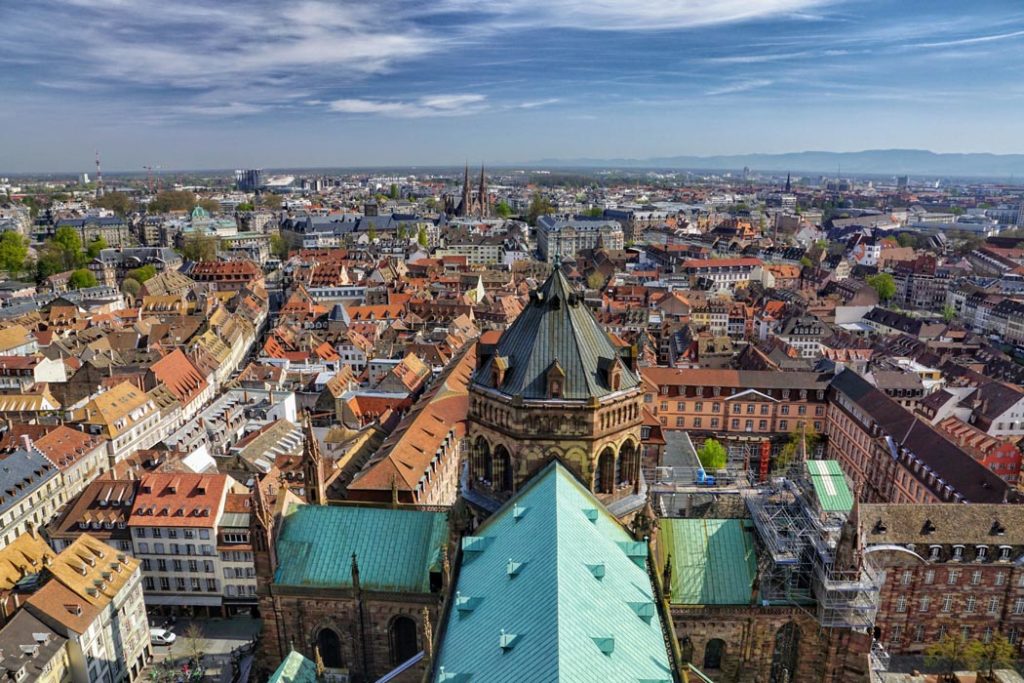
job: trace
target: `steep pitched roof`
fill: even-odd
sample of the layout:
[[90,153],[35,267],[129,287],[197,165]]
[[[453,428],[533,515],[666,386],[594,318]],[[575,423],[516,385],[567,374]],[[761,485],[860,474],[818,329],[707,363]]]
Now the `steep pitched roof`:
[[[546,282],[530,295],[530,303],[501,337],[494,352],[476,374],[474,381],[477,385],[496,389],[506,394],[531,399],[548,398],[547,373],[557,364],[565,373],[562,398],[580,400],[613,394],[608,377],[608,364],[618,362],[619,354],[584,302],[581,295],[575,292],[559,268],[555,268]],[[623,365],[619,390],[631,389],[639,384],[639,376]],[[508,367],[500,386],[495,386],[494,363],[503,357]]]
[[672,568],[671,599],[672,604],[699,605],[746,605],[751,603],[756,572],[756,559],[753,534],[749,521],[738,519],[666,519],[661,520],[661,532],[658,563],[659,571],[663,571],[670,556]]
[[434,681],[518,680],[573,681],[669,681],[673,678],[653,592],[646,569],[646,543],[636,542],[596,498],[556,460],[541,472],[514,498],[477,529],[474,536],[463,538],[463,558],[453,603],[446,620],[434,674]]

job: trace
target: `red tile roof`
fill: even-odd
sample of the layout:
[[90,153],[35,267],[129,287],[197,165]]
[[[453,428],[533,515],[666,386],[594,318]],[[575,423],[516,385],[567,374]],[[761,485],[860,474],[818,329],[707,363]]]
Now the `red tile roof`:
[[128,526],[193,527],[214,527],[222,511],[228,477],[223,474],[151,473],[142,478]]

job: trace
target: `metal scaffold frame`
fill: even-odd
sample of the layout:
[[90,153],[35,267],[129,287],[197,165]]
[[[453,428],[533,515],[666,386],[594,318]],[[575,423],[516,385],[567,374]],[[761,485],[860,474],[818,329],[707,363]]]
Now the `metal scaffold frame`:
[[836,555],[846,515],[825,514],[808,493],[811,489],[809,480],[796,482],[790,478],[777,478],[746,495],[746,502],[763,547],[759,560],[762,599],[770,604],[814,605],[816,618],[820,626],[828,628],[838,627],[865,630],[873,626],[881,585],[881,578],[865,566],[855,570],[843,570],[836,567]]

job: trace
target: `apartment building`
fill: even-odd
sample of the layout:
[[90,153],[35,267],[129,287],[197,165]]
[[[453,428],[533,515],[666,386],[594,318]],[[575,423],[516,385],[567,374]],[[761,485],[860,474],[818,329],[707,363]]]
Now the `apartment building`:
[[1002,479],[925,421],[912,414],[883,392],[852,371],[846,369],[832,380],[829,391],[825,433],[828,438],[827,457],[838,460],[861,494],[860,499],[865,502],[912,503],[939,503],[954,502],[1001,503],[1008,497],[1008,486]]
[[551,216],[542,216],[538,219],[537,232],[537,242],[541,257],[545,262],[554,263],[556,259],[574,259],[577,253],[584,250],[591,250],[601,246],[607,249],[620,250],[624,248],[624,233],[621,225],[615,220],[583,218],[562,219]]
[[58,511],[60,504],[58,495],[62,485],[59,469],[39,451],[32,447],[31,439],[25,434],[17,448],[7,452],[0,452],[0,549],[4,548],[25,532],[46,525]]
[[112,466],[136,451],[150,448],[162,438],[160,431],[161,423],[165,418],[152,394],[129,382],[125,381],[89,400],[83,408],[76,412],[75,418],[86,427],[89,434],[104,437],[107,441],[108,455]]
[[128,523],[133,546],[133,554],[142,562],[143,584],[147,605],[172,613],[222,614],[224,599],[223,566],[218,552],[219,530],[228,494],[235,482],[225,474],[151,473],[141,479]]
[[72,682],[77,683],[116,683],[137,681],[152,655],[146,609],[144,604],[139,561],[89,536],[84,534],[49,562],[47,569],[52,578],[28,599],[25,609],[67,640]]

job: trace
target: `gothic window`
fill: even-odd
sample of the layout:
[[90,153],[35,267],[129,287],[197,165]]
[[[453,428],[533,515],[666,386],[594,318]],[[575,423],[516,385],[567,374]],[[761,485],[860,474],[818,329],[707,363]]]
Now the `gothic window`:
[[615,486],[616,462],[614,451],[609,447],[603,450],[598,460],[596,490],[599,493],[610,493],[614,492]]
[[496,490],[505,491],[511,491],[513,487],[513,469],[511,457],[504,446],[498,445],[495,449],[492,461],[492,472],[493,474],[492,485]]
[[415,621],[405,616],[399,616],[392,621],[389,630],[389,643],[391,662],[392,666],[397,666],[407,661],[418,653],[417,634],[417,626]]
[[319,631],[316,640],[316,646],[319,652],[321,658],[326,668],[343,668],[343,659],[342,659],[340,638],[336,632],[329,628],[324,628]]
[[705,648],[703,667],[705,669],[720,669],[725,649],[725,642],[721,639],[716,638],[709,641]]

